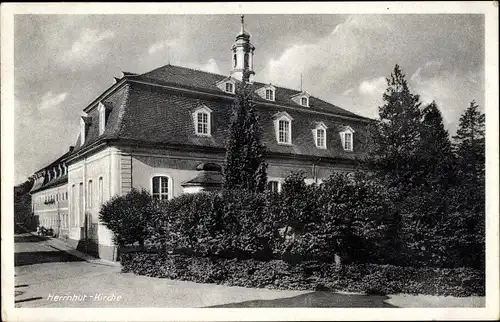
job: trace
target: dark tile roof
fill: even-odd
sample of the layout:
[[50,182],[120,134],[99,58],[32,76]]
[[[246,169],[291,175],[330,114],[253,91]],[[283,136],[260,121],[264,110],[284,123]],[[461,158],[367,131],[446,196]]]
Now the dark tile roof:
[[65,184],[68,182],[68,177],[66,174],[48,182],[44,182],[41,186],[37,187],[33,187],[35,188],[31,190],[30,193],[34,193],[47,189]]
[[[230,122],[231,108],[231,101],[215,101],[166,92],[141,85],[132,85],[130,91],[127,106],[123,118],[118,137],[128,139],[155,143],[184,144],[207,147],[224,148]],[[283,111],[283,108],[275,107],[257,107],[259,122],[262,128],[262,140],[270,152],[287,153],[328,157],[353,158],[362,154],[364,150],[365,124],[351,120],[339,119],[332,115],[320,114],[315,114],[297,110],[288,110],[287,113],[294,119],[292,123],[292,146],[281,145],[276,142],[273,118],[276,113]],[[205,105],[213,111],[211,129],[212,133],[210,137],[196,136],[192,114],[200,105]],[[322,122],[328,127],[327,134],[327,150],[315,148],[312,131],[315,127],[317,122]],[[344,125],[350,125],[356,132],[354,136],[354,152],[347,152],[342,149],[339,132]]]
[[223,182],[223,177],[221,172],[217,171],[200,171],[195,178],[189,180],[182,183],[181,186],[185,187],[188,186],[221,186]]
[[[123,73],[128,83],[105,98],[102,102],[113,106],[103,136],[98,136],[98,110],[95,108],[89,111],[88,116],[92,118],[84,146],[91,144],[99,138],[110,139],[124,139],[159,144],[186,145],[204,147],[224,148],[230,121],[232,99],[202,97],[194,93],[180,93],[160,87],[135,82],[140,81],[173,86],[208,93],[225,94],[215,84],[227,76],[214,74],[176,66],[167,65],[141,75]],[[300,109],[284,108],[277,106],[258,104],[262,101],[255,93],[258,115],[263,131],[262,140],[270,152],[323,157],[351,159],[361,156],[364,152],[365,127],[367,119],[311,96],[309,109],[292,101],[290,97],[301,92],[276,86],[276,104],[300,108]],[[274,129],[273,115],[284,110],[294,119],[292,123],[292,146],[277,145]],[[212,137],[196,136],[191,113],[202,104],[212,109]],[[327,150],[315,148],[312,131],[317,122],[323,122],[327,127]],[[339,132],[342,126],[350,125],[356,132],[354,136],[354,152],[347,152],[342,149]],[[74,153],[82,148],[79,138]],[[254,89],[266,84],[254,83]],[[348,119],[340,118],[336,115],[348,116]],[[311,113],[309,110],[329,113]]]
[[[162,84],[170,84],[193,89],[210,91],[218,93],[226,93],[220,90],[215,84],[223,80],[229,76],[226,76],[188,68],[171,65],[166,65],[151,71],[134,77],[137,80],[141,80],[150,81]],[[305,108],[318,111],[327,112],[363,119],[365,118],[320,99],[311,95],[309,103],[310,106]],[[275,103],[280,104],[298,107],[303,107],[290,98],[302,92],[301,91],[280,87],[274,84],[272,85],[276,88],[275,97]],[[269,85],[264,83],[257,82],[253,83],[254,90]],[[255,94],[254,98],[256,101],[269,102]]]

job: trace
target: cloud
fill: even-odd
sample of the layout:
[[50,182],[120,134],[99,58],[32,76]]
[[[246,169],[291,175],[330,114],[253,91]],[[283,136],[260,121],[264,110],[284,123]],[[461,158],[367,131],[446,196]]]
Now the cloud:
[[414,92],[420,95],[420,100],[425,105],[435,100],[443,116],[445,126],[449,129],[450,133],[454,134],[457,127],[457,121],[472,99],[478,100],[480,108],[484,110],[482,93],[483,89],[483,73],[480,71],[475,72],[471,71],[465,73],[458,70],[440,70],[435,67],[442,67],[442,64],[429,62],[418,68],[412,76],[410,84]]
[[39,105],[39,109],[41,110],[45,110],[53,108],[59,105],[64,101],[65,101],[68,94],[66,92],[55,95],[50,91],[49,90],[42,98],[42,100]]
[[180,43],[179,39],[169,39],[167,40],[161,40],[153,44],[148,47],[148,54],[152,55],[157,53],[162,52],[168,48],[172,47],[173,48],[178,48],[180,44]]
[[221,72],[216,61],[213,59],[209,59],[209,60],[206,64],[201,66],[200,69],[204,71],[212,73],[221,74]]
[[363,80],[360,85],[359,87],[359,91],[361,94],[368,95],[381,95],[385,90],[387,86],[386,78],[384,77],[377,77],[379,78],[374,78],[370,80]]
[[342,94],[343,96],[347,96],[351,95],[354,91],[354,88],[349,88],[345,90]]
[[[441,100],[444,108],[455,109],[459,99],[467,101],[469,95],[482,96],[481,79],[475,76],[483,67],[483,57],[481,53],[482,40],[475,32],[481,33],[479,19],[474,16],[439,15],[353,15],[333,28],[331,32],[319,38],[313,38],[302,43],[292,43],[275,58],[270,58],[265,66],[256,76],[263,82],[270,81],[279,85],[296,88],[302,72],[306,91],[361,115],[376,115],[378,106],[382,103],[382,95],[386,86],[384,77],[373,77],[377,75],[389,76],[396,63],[400,65],[404,72],[409,72],[407,79],[417,94],[421,94],[424,100],[434,99]],[[450,122],[457,122],[458,118],[456,113],[450,113],[446,116]],[[355,92],[348,91],[350,84],[359,84]]]
[[103,41],[114,38],[115,36],[114,32],[110,30],[101,31],[94,29],[86,28],[81,31],[79,38],[72,44],[70,48],[63,52],[61,58],[61,62],[65,65],[69,65],[76,66],[72,63],[76,63],[88,65],[94,65],[103,61],[107,55],[108,51],[108,47],[102,44]]

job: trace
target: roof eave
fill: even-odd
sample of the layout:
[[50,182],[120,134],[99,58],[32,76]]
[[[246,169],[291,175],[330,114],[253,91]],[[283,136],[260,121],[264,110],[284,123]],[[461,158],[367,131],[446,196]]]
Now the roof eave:
[[90,103],[83,110],[83,112],[87,113],[91,111],[99,102],[106,98],[124,85],[129,79],[129,77],[135,77],[133,76],[128,76],[126,75],[120,79]]

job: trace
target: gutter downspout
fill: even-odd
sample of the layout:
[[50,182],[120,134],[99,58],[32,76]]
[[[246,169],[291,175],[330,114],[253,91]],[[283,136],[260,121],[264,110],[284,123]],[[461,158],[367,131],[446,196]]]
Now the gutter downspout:
[[312,172],[314,183],[317,184],[317,174],[318,170],[316,166],[320,163],[322,158],[320,157],[318,157],[314,162],[313,160]]

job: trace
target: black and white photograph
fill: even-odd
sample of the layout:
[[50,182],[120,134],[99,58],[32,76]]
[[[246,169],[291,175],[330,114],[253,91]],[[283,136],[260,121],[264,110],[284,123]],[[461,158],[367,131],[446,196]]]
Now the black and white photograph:
[[7,321],[238,320],[294,320],[495,319],[499,318],[498,121],[498,2],[288,3],[240,3],[2,4],[2,318]]

